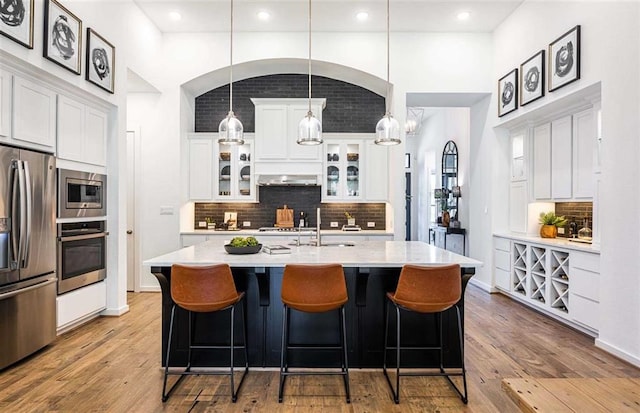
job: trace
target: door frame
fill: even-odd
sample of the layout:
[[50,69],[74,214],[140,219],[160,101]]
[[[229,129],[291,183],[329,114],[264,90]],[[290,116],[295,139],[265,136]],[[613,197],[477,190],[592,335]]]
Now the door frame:
[[[133,292],[140,292],[141,288],[141,275],[143,270],[140,251],[142,251],[142,238],[140,235],[140,204],[135,200],[140,197],[134,196],[133,215],[134,223],[133,227],[134,243],[133,253],[134,257]],[[126,134],[126,144],[127,158],[126,174],[128,179],[129,171],[129,134],[132,133],[134,138],[133,146],[134,182],[134,194],[140,193],[141,187],[141,128],[137,125],[132,127],[127,127]],[[127,188],[126,227],[125,231],[130,229],[129,224],[128,207],[129,199]],[[126,264],[127,272],[127,291],[129,286],[128,259],[128,255]],[[126,242],[128,245],[128,234],[125,233],[127,241]],[[127,255],[131,252],[127,250]]]

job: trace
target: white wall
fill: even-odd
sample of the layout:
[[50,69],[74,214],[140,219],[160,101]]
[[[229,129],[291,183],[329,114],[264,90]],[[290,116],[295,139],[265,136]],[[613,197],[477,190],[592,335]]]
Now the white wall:
[[[640,119],[639,115],[640,101],[640,23],[639,2],[552,2],[527,1],[510,16],[494,33],[494,80],[499,78],[577,24],[581,24],[581,79],[507,116],[507,120],[517,117],[596,82],[602,81],[602,179],[600,203],[601,261],[600,305],[601,309],[600,334],[596,344],[640,366],[640,278],[633,265],[637,258],[640,247],[637,231],[629,230],[640,226],[638,181],[640,177],[638,168]],[[495,115],[489,122],[495,124],[499,122]],[[488,183],[489,177],[483,179]]]

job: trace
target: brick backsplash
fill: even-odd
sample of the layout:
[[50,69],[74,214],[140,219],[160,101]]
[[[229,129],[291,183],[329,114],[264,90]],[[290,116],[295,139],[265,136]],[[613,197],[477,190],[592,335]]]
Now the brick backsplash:
[[[323,132],[374,133],[377,122],[385,114],[385,98],[369,90],[356,85],[320,76],[312,76],[312,98],[326,98],[326,106],[322,114]],[[233,108],[235,115],[242,121],[245,132],[255,132],[255,107],[249,98],[308,98],[308,75],[294,74],[277,74],[246,79],[233,83]],[[227,116],[229,108],[229,84],[199,95],[195,100],[195,132],[217,132],[220,121]]]
[[[245,221],[251,221],[251,229],[275,226],[276,209],[281,208],[285,205],[294,210],[294,224],[298,226],[300,211],[308,213],[309,226],[316,226],[316,208],[321,207],[321,229],[331,229],[330,222],[334,221],[338,222],[340,227],[346,223],[345,210],[356,218],[356,224],[361,226],[363,230],[369,229],[384,230],[386,221],[385,203],[321,203],[321,186],[307,187],[280,187],[259,187],[259,203],[225,203],[221,202],[209,203],[195,203],[194,210],[194,229],[200,229],[197,222],[204,221],[209,218],[218,223],[222,222],[226,211],[237,212],[239,226]],[[375,228],[367,228],[367,222],[375,222]]]
[[583,227],[585,218],[587,220],[589,228],[593,228],[593,202],[560,202],[555,204],[555,209],[556,215],[563,216],[568,220],[564,234],[557,234],[561,237],[567,237],[569,234],[569,223],[573,221],[576,222],[578,230]]

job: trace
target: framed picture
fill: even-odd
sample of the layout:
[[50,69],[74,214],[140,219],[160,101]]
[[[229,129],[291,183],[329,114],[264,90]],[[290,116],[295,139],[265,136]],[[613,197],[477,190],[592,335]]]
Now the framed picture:
[[76,16],[55,0],[45,0],[44,39],[43,56],[57,64],[79,75],[81,70],[82,23]]
[[541,50],[526,61],[520,65],[520,81],[519,85],[520,95],[520,106],[524,106],[544,96],[544,92],[545,88],[544,83],[544,71],[545,51]]
[[550,92],[562,87],[580,78],[580,27],[579,24],[561,36],[550,44],[548,52],[549,65],[548,88]]
[[0,1],[0,34],[5,36],[30,49],[33,49],[33,32],[34,0],[15,0],[11,1]]
[[94,84],[111,93],[114,93],[115,67],[115,47],[91,28],[87,28],[86,37],[87,38],[85,75],[86,80]]
[[518,89],[517,85],[518,77],[518,69],[516,68],[501,78],[498,82],[498,116],[501,117],[517,109],[518,105]]

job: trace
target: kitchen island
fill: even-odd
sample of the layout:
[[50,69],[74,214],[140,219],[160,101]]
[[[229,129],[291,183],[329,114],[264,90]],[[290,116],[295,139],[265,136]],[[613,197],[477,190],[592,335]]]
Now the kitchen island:
[[[340,263],[344,267],[349,297],[346,307],[347,319],[347,339],[349,350],[349,364],[353,367],[378,367],[382,366],[384,323],[385,293],[394,290],[403,264],[430,265],[442,265],[455,263],[460,265],[463,296],[459,304],[464,311],[464,288],[482,262],[416,241],[363,241],[351,246],[307,246],[291,247],[291,253],[273,255],[262,253],[247,255],[228,255],[219,242],[210,241],[181,249],[143,262],[159,280],[163,296],[162,320],[163,362],[167,342],[172,302],[170,292],[171,264],[204,265],[223,262],[230,265],[238,289],[246,292],[246,303],[248,327],[249,362],[251,366],[272,367],[279,365],[282,310],[280,291],[284,266],[289,263],[308,264]],[[334,343],[338,341],[337,330],[331,327],[337,322],[336,314],[323,314],[312,317],[293,312],[291,324],[304,323],[306,328],[293,328],[292,342]],[[227,314],[198,315],[194,332],[194,342],[220,343],[220,337],[229,337]],[[186,365],[187,353],[188,316],[186,312],[178,310],[175,327],[177,332],[172,339],[170,366]],[[434,343],[434,320],[430,317],[417,317],[410,313],[404,320],[416,328],[403,328],[407,333],[406,343]],[[455,317],[454,312],[447,312],[443,318],[446,329],[444,340],[445,348],[445,366],[456,366],[460,350],[457,340]],[[221,366],[228,362],[228,351],[194,352],[193,361],[195,366]],[[321,350],[291,355],[291,365],[315,366],[318,361],[326,365],[325,354]],[[404,356],[408,365],[436,365],[435,351]],[[238,331],[237,343],[242,339]]]

